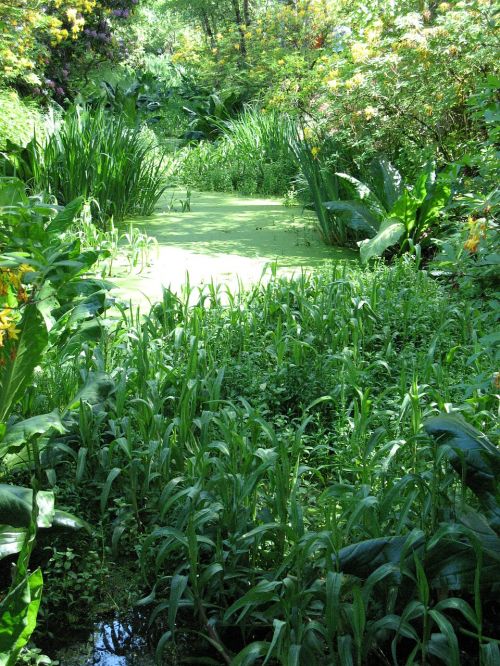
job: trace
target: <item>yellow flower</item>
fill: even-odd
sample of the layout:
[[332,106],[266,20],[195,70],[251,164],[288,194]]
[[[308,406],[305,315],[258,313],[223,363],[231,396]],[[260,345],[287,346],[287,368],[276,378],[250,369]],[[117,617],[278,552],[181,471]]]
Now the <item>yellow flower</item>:
[[348,89],[352,89],[353,88],[358,87],[364,83],[365,81],[365,76],[361,72],[357,72],[352,78],[346,81],[345,85]]
[[311,149],[311,153],[314,159],[316,159],[320,151],[320,148],[316,146],[313,146]]
[[283,59],[279,59],[277,62],[277,64],[281,66],[285,64],[285,60]]
[[235,50],[240,50],[240,45],[239,43],[235,43],[233,46]]
[[16,328],[14,323],[12,323],[7,330],[8,336],[10,340],[18,340],[19,336],[20,330]]
[[370,52],[368,48],[365,43],[359,42],[355,42],[351,48],[351,54],[354,62],[361,62],[366,60],[370,57]]
[[471,253],[476,253],[479,245],[479,237],[477,236],[472,236],[468,238],[464,244],[464,249],[468,250]]

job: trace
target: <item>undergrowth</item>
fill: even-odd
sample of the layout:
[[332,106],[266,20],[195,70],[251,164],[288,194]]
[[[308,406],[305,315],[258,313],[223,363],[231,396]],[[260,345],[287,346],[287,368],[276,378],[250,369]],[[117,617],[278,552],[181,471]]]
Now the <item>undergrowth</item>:
[[47,441],[43,459],[54,483],[72,488],[73,504],[99,529],[107,545],[107,557],[136,559],[136,575],[147,594],[140,604],[151,610],[151,621],[161,635],[157,657],[185,631],[198,630],[206,642],[199,653],[207,663],[337,664],[494,663],[498,636],[495,569],[488,550],[478,550],[471,524],[482,524],[477,501],[450,463],[450,447],[427,435],[424,423],[440,413],[453,412],[490,437],[495,436],[494,348],[483,343],[493,324],[472,300],[465,304],[406,258],[389,267],[379,265],[367,272],[339,263],[321,275],[282,279],[273,276],[245,293],[231,294],[211,286],[178,297],[168,291],[146,318],[124,307],[114,326],[103,325],[98,341],[45,360],[22,410],[26,416],[66,406],[83,382],[97,387],[65,421],[67,433]]

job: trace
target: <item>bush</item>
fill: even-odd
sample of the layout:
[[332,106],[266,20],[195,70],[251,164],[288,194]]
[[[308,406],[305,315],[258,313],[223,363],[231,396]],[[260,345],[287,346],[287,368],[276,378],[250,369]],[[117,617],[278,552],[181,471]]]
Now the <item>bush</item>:
[[5,150],[8,141],[18,144],[26,144],[30,139],[35,128],[38,132],[42,122],[41,114],[35,104],[21,99],[16,91],[11,89],[4,89],[0,91],[0,150]]
[[182,165],[182,179],[190,186],[201,190],[238,191],[243,194],[284,195],[290,187],[290,182],[297,172],[297,166],[289,148],[289,140],[293,130],[293,122],[286,116],[273,112],[264,113],[256,109],[248,108],[238,118],[220,124],[223,134],[221,139],[214,143],[201,143],[188,149],[185,153]]

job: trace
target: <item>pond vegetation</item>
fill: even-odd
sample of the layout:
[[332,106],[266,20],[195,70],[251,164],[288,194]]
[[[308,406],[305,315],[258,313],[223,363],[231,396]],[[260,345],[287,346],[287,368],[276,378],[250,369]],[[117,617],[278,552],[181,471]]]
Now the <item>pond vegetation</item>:
[[490,0],[451,3],[223,0],[51,0],[0,7],[3,43],[0,61],[0,666],[192,664],[369,666],[500,665],[500,454],[498,448],[499,341],[498,325],[498,10]]

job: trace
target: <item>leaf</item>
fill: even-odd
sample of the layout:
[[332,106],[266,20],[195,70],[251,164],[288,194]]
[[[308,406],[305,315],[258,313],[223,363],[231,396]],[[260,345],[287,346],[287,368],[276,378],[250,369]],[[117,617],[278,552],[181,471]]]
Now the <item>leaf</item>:
[[269,647],[269,642],[263,641],[257,641],[248,645],[235,656],[231,661],[231,666],[250,666],[253,664],[259,659],[263,657],[267,654]]
[[443,179],[435,184],[424,200],[418,214],[418,226],[420,234],[428,226],[433,223],[441,211],[448,203],[451,195],[451,183]]
[[262,580],[228,608],[224,616],[225,621],[238,610],[247,606],[251,606],[260,603],[264,603],[271,600],[275,595],[275,590],[281,583],[278,581],[270,581]]
[[23,205],[27,205],[29,201],[26,195],[26,186],[20,179],[13,177],[9,177],[5,178],[0,178],[0,208],[5,207],[9,207]]
[[107,373],[101,372],[93,374],[86,384],[71,401],[67,408],[69,410],[77,409],[79,406],[82,400],[92,405],[104,402],[110,395],[113,391],[115,387],[113,380]]
[[83,529],[89,533],[92,533],[92,528],[86,521],[68,512],[56,509],[54,513],[54,517],[52,523],[52,527],[58,527],[76,530]]
[[385,158],[378,158],[372,162],[370,170],[371,174],[371,178],[372,190],[385,207],[387,211],[391,210],[394,204],[401,194],[403,186],[401,175],[393,165]]
[[24,315],[20,325],[21,330],[17,347],[17,352],[13,360],[8,360],[6,365],[0,373],[0,422],[5,421],[9,415],[12,408],[22,396],[26,387],[30,384],[34,368],[38,365],[48,340],[48,333],[43,318],[34,304],[28,304],[25,309]]
[[188,576],[182,576],[177,574],[172,577],[169,600],[168,613],[168,626],[173,633],[175,629],[175,622],[179,606],[180,600],[187,586],[188,580]]
[[405,226],[397,220],[391,219],[387,219],[382,223],[378,232],[375,237],[361,242],[359,246],[361,261],[366,264],[372,257],[381,256],[388,248],[397,243],[405,232]]
[[409,235],[415,225],[417,211],[421,203],[418,199],[414,197],[412,193],[407,190],[405,190],[391,209],[389,213],[389,218],[400,221],[404,226],[404,228]]
[[121,468],[114,468],[110,470],[105,483],[102,490],[100,500],[100,505],[101,513],[104,513],[113,481],[118,477],[121,472]]
[[372,539],[352,544],[340,550],[337,557],[340,571],[362,578],[367,578],[374,571],[383,565],[390,563],[397,566],[403,557],[407,557],[412,553],[421,549],[424,543],[424,537],[422,533],[415,531],[406,537],[395,536],[391,537]]
[[[32,489],[23,487],[4,484],[0,484],[0,524],[4,524],[15,527],[26,527],[30,526],[32,511],[33,493]],[[36,494],[38,510],[37,525],[40,527],[51,527],[54,516],[54,494],[50,491],[40,491]]]
[[65,432],[65,428],[62,423],[59,413],[55,410],[47,414],[39,415],[20,421],[9,427],[3,440],[0,444],[0,456],[10,452],[17,451],[21,448],[34,437],[55,431],[61,434]]
[[84,200],[84,196],[81,196],[76,198],[65,206],[62,210],[60,210],[47,227],[46,230],[49,233],[61,233],[65,231],[73,221],[75,217],[79,214],[82,208]]
[[42,593],[43,581],[41,570],[39,568],[26,577],[17,585],[9,591],[0,604],[0,666],[14,666],[17,662],[17,658],[21,650],[27,643],[36,626],[36,619],[38,612]]
[[484,435],[458,416],[450,414],[442,414],[427,421],[424,425],[425,431],[440,443],[448,444],[449,450],[448,456],[451,464],[455,470],[463,479],[465,483],[476,495],[496,525],[500,525],[500,508],[497,503],[496,496],[500,474],[500,451]]
[[19,528],[17,529],[5,525],[0,527],[0,560],[10,555],[18,553],[22,548],[26,535],[26,529]]
[[357,201],[330,201],[323,204],[328,210],[340,212],[344,212],[349,214],[349,226],[355,230],[362,230],[367,232],[372,236],[376,234],[380,224],[380,218],[372,213],[367,206]]

